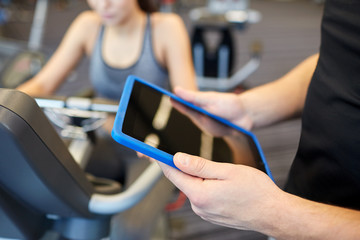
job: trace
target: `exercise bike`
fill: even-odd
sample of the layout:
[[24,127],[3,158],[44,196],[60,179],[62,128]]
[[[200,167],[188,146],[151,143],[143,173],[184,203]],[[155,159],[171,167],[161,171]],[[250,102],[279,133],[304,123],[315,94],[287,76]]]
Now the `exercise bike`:
[[[135,166],[137,172],[124,186],[109,179],[101,179],[88,175],[83,169],[86,164],[92,143],[90,132],[99,127],[109,113],[117,112],[117,105],[95,100],[76,98],[54,98],[50,99],[38,98],[34,99],[23,93],[16,90],[6,89],[0,89],[0,223],[0,238],[9,239],[148,239],[157,219],[148,219],[149,229],[143,228],[140,232],[137,224],[148,217],[147,211],[157,211],[150,216],[158,217],[172,194],[172,190],[165,192],[166,186],[171,188],[170,183],[163,178],[162,172],[156,163],[150,163],[143,160],[137,162],[142,166]],[[60,132],[55,129],[54,124],[59,128]],[[163,196],[159,200],[159,191]],[[54,119],[52,124],[49,119]],[[62,139],[61,135],[68,140]]]
[[[192,50],[194,65],[197,77],[198,86],[202,90],[229,91],[233,91],[247,79],[252,74],[257,70],[260,64],[262,48],[261,42],[253,41],[250,50],[250,59],[239,69],[233,71],[233,67],[235,59],[235,43],[233,39],[233,31],[242,31],[252,24],[259,22],[261,19],[261,13],[255,10],[249,8],[249,0],[208,0],[206,6],[192,9],[188,14],[194,26],[191,40],[192,44]],[[219,36],[219,41],[214,47],[210,48],[209,40],[205,35],[212,32]]]

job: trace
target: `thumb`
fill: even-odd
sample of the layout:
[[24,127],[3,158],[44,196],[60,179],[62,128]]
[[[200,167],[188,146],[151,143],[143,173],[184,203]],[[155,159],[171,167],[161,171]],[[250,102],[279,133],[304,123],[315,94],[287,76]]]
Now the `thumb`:
[[174,88],[174,93],[181,98],[192,103],[195,98],[195,94],[194,96],[193,91],[185,89],[181,87],[178,86]]
[[196,177],[207,179],[225,179],[227,174],[226,175],[227,169],[227,164],[214,162],[203,158],[183,153],[176,153],[173,159],[176,166],[183,172]]
[[195,105],[200,106],[204,106],[209,103],[207,102],[209,101],[206,97],[205,98],[203,93],[198,91],[188,90],[180,87],[176,87],[174,90],[174,93],[181,98]]

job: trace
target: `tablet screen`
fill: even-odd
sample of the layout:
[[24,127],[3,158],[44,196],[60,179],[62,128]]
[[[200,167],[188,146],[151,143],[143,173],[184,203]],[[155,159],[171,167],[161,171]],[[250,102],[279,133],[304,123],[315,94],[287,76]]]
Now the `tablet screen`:
[[265,167],[253,138],[249,135],[201,112],[187,106],[152,88],[135,80],[124,119],[122,132],[138,140],[148,144],[172,155],[178,152],[182,152],[203,157],[210,160],[221,162],[228,162],[249,165],[257,168],[265,172]]

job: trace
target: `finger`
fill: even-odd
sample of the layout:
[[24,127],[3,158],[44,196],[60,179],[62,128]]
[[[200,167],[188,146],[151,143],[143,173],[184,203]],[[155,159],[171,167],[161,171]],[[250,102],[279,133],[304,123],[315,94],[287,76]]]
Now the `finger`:
[[190,175],[205,179],[225,179],[227,175],[228,169],[229,168],[228,164],[215,162],[199,157],[183,153],[176,153],[174,156],[174,164],[182,171]]
[[194,192],[199,192],[199,191],[204,188],[202,187],[203,179],[189,175],[174,168],[168,165],[158,161],[158,163],[162,170],[165,176],[180,190],[187,196],[191,195],[193,191]]
[[139,159],[140,158],[146,157],[147,156],[142,153],[138,152],[136,152],[136,153]]
[[175,87],[174,92],[176,95],[185,100],[191,102],[193,102],[194,96],[191,92],[190,90],[187,90],[181,87]]
[[142,153],[138,152],[136,152],[136,153],[138,157],[139,158],[143,158],[149,160],[151,162],[157,161],[156,160]]
[[198,91],[187,90],[180,87],[176,87],[174,90],[175,94],[181,98],[193,104],[201,107],[205,106],[209,103],[209,99],[203,95],[206,94]]

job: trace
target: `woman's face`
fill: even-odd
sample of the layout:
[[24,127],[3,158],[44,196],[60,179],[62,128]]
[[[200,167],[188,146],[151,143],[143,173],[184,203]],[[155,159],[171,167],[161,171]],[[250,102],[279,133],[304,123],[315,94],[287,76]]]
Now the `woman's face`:
[[114,25],[119,24],[126,20],[135,10],[139,9],[138,5],[137,0],[87,0],[90,7],[98,13],[102,19],[104,24],[107,25]]

